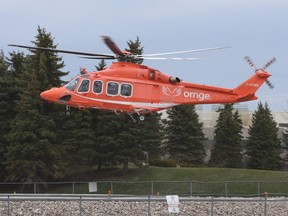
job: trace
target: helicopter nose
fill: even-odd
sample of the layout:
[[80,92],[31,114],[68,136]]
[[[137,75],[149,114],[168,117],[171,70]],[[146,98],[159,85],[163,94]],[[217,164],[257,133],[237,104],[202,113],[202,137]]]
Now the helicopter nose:
[[60,93],[58,88],[52,88],[52,89],[42,92],[40,95],[41,98],[48,101],[56,101],[59,96],[59,92]]

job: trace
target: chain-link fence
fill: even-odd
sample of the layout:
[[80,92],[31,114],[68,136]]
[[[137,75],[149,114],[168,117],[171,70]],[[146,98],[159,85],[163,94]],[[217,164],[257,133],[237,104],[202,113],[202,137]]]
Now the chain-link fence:
[[[216,182],[186,181],[138,181],[134,182],[118,181],[98,181],[92,183],[96,184],[96,190],[92,193],[103,194],[114,194],[137,195],[159,195],[176,194],[184,196],[213,196],[232,197],[234,196],[249,197],[253,196],[262,197],[264,192],[269,192],[270,196],[288,196],[288,181],[272,181],[267,182],[261,181],[254,181],[240,182],[236,181]],[[85,194],[90,193],[89,188],[89,184],[92,182],[33,182],[29,183],[5,182],[0,182],[0,193],[20,193],[39,194],[43,193],[56,194]]]

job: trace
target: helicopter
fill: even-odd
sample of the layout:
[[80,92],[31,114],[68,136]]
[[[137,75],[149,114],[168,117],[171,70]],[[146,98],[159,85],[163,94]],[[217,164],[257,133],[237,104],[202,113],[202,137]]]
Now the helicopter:
[[273,58],[261,69],[256,68],[252,61],[249,57],[245,57],[249,65],[254,69],[255,73],[249,78],[234,88],[226,88],[194,83],[186,82],[177,77],[165,73],[151,67],[139,64],[133,63],[133,60],[140,59],[151,59],[194,60],[199,58],[167,58],[162,56],[183,53],[188,53],[223,49],[229,47],[219,47],[171,52],[141,55],[136,55],[126,51],[122,51],[109,36],[102,36],[104,42],[114,54],[103,54],[37,47],[9,44],[11,46],[28,49],[70,54],[79,55],[84,58],[93,59],[118,60],[105,69],[98,71],[87,72],[85,69],[81,68],[81,74],[74,77],[71,81],[60,87],[54,87],[41,93],[41,98],[50,102],[66,105],[65,114],[70,115],[72,106],[81,109],[89,109],[91,108],[99,110],[112,111],[117,114],[124,113],[129,115],[134,122],[144,121],[146,113],[154,113],[179,105],[214,104],[219,104],[236,103],[258,99],[255,93],[265,81],[273,89],[273,85],[267,79],[272,75],[265,70],[277,59]]

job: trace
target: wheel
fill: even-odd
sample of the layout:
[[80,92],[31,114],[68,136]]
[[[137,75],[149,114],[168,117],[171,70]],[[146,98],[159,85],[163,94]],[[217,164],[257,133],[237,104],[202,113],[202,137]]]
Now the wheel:
[[146,120],[145,119],[145,116],[141,115],[140,117],[139,115],[139,120],[142,121]]
[[66,110],[65,113],[68,117],[69,116],[71,115],[71,110]]

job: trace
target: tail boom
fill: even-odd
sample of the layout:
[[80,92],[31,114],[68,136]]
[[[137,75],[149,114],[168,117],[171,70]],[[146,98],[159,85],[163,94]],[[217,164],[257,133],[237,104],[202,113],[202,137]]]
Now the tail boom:
[[232,91],[238,95],[238,97],[237,101],[241,102],[242,101],[246,101],[255,100],[258,98],[255,95],[256,92],[268,78],[269,77],[272,75],[263,70],[257,70],[254,75],[242,83],[237,87]]

